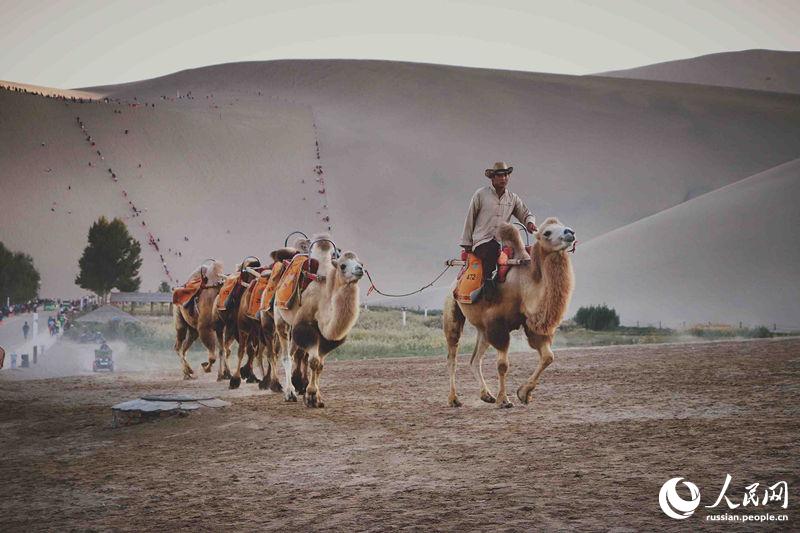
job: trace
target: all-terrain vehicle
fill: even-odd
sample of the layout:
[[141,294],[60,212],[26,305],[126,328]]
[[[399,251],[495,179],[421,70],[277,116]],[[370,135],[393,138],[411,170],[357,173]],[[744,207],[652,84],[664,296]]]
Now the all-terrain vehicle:
[[100,348],[95,350],[95,356],[93,364],[93,371],[97,372],[101,370],[106,370],[112,372],[114,371],[114,367],[112,354],[113,352],[107,343],[103,342]]

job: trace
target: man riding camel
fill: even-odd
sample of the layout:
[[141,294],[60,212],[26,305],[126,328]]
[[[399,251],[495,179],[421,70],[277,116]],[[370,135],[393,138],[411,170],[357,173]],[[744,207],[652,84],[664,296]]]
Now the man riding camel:
[[498,161],[492,168],[485,170],[485,176],[491,180],[491,185],[478,189],[472,197],[465,221],[461,244],[466,251],[471,252],[481,260],[484,277],[482,295],[487,301],[492,301],[497,293],[495,278],[495,272],[501,249],[500,243],[494,238],[500,224],[510,222],[512,215],[525,225],[528,232],[532,233],[536,231],[535,217],[520,198],[506,187],[514,167]]

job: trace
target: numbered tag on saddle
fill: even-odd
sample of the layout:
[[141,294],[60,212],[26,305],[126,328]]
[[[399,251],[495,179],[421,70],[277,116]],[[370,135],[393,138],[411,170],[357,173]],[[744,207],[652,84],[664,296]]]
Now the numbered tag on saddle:
[[466,263],[459,274],[457,284],[454,293],[454,297],[458,302],[466,304],[474,303],[479,297],[483,282],[483,275],[482,262],[478,257],[471,253],[466,253]]

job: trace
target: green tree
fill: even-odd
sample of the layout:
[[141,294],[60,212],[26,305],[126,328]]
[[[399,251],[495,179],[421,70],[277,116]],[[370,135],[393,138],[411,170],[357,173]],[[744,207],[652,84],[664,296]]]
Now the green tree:
[[584,328],[596,331],[616,329],[619,325],[620,321],[619,317],[615,310],[604,305],[583,307],[579,308],[574,318],[575,322]]
[[124,222],[118,218],[109,221],[102,217],[89,228],[88,243],[79,262],[80,271],[75,281],[80,287],[94,292],[103,298],[114,288],[124,292],[138,291],[141,281],[137,274],[142,264],[140,243],[131,236]]
[[157,289],[159,293],[170,293],[172,290],[168,282],[164,281],[163,280]]
[[6,303],[7,298],[13,303],[20,303],[28,301],[37,297],[39,288],[40,276],[34,265],[31,256],[20,252],[12,252],[0,241],[0,296],[2,300],[1,305]]

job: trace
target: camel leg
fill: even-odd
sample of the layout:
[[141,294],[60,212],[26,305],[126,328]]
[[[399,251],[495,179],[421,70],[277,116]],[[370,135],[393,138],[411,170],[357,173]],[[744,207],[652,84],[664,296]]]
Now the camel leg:
[[492,394],[485,380],[482,370],[482,362],[489,345],[483,333],[478,331],[475,348],[470,360],[470,367],[472,372],[480,387],[480,399],[487,403],[495,403],[496,399]]
[[230,360],[232,351],[231,346],[235,339],[226,325],[223,330],[223,344],[224,354],[221,360],[222,365],[221,368],[221,379],[231,379],[232,376],[230,368]]
[[239,339],[237,354],[237,363],[233,374],[230,380],[229,387],[231,389],[235,389],[239,387],[241,382],[241,369],[243,357],[248,346],[248,343],[246,334],[242,333]]
[[284,396],[286,401],[297,402],[297,394],[292,381],[292,374],[294,359],[292,356],[293,351],[297,350],[293,342],[286,341],[287,346],[282,361],[284,372]]
[[268,371],[264,364],[264,358],[265,346],[262,340],[258,334],[253,337],[257,339],[256,344],[255,350],[256,350],[255,356],[255,360],[257,361],[262,377],[259,381],[259,386],[261,389],[261,383],[267,382],[269,378]]
[[323,359],[319,354],[317,347],[312,347],[308,354],[308,372],[309,376],[305,396],[305,403],[307,407],[316,408],[323,408],[324,406],[319,388],[319,381],[324,364]]
[[456,387],[456,374],[457,356],[460,338],[463,331],[465,320],[464,316],[454,299],[451,296],[446,300],[443,321],[443,327],[448,347],[447,365],[450,382],[450,389],[448,399],[449,406],[454,407],[459,407],[462,405],[457,396]]
[[[262,340],[262,345],[268,361],[268,373],[264,374],[264,378],[258,386],[262,389],[268,389],[274,392],[282,392],[283,389],[278,378],[278,373],[277,369],[280,347],[278,340],[273,331],[272,333],[264,336]],[[263,359],[262,361],[262,373],[263,371]]]
[[308,361],[309,357],[307,352],[301,348],[297,348],[293,355],[294,365],[292,375],[292,382],[298,394],[305,394],[309,382],[308,375]]
[[251,340],[251,344],[247,348],[247,352],[248,358],[244,366],[247,372],[247,375],[242,374],[246,379],[246,383],[257,383],[260,381],[257,376],[254,369],[256,361],[260,363],[258,348],[257,345],[254,345]]
[[181,360],[183,375],[184,380],[195,379],[194,372],[186,358],[186,354],[193,343],[197,339],[198,335],[197,331],[191,327],[187,327],[185,337],[179,349],[178,354]]
[[216,337],[212,327],[207,324],[198,324],[199,335],[202,343],[206,348],[208,353],[207,354],[208,360],[201,363],[201,365],[205,373],[210,373],[216,360]]
[[540,358],[538,366],[527,382],[520,387],[517,391],[517,396],[523,403],[528,404],[532,393],[538,383],[541,373],[553,362],[554,356],[551,348],[552,336],[540,335],[526,331],[530,346],[538,351]]
[[498,407],[503,408],[508,408],[513,406],[508,397],[506,386],[506,376],[509,367],[508,352],[510,341],[510,333],[507,326],[504,321],[500,320],[489,324],[486,333],[486,338],[490,344],[497,349],[497,366],[499,386],[497,399],[500,401]]
[[[180,314],[180,311],[176,309],[174,316],[174,325],[176,329],[176,340],[174,348],[181,361],[182,370],[184,379],[191,379],[194,377],[192,368],[188,363],[185,357],[185,352],[183,348],[186,343],[187,338],[189,338],[193,329],[186,322]],[[190,347],[193,341],[188,343]],[[188,351],[188,345],[186,349]]]
[[240,333],[239,338],[239,342],[244,344],[247,356],[247,360],[244,366],[240,370],[240,376],[246,380],[246,383],[256,383],[259,381],[255,374],[253,365],[257,357],[258,349],[256,338],[252,331],[249,333]]
[[295,354],[295,361],[298,363],[295,368],[295,375],[293,375],[294,386],[298,388],[298,383],[305,388],[305,402],[307,407],[321,407],[318,395],[317,382],[317,374],[321,371],[322,361],[319,356],[320,334],[314,325],[305,322],[294,325],[292,333],[292,339],[299,349]]
[[274,392],[282,392],[283,388],[279,381],[278,365],[280,353],[280,344],[277,335],[273,334],[273,338],[269,342],[268,347],[269,365],[271,376],[269,388]]
[[292,401],[297,402],[297,395],[292,382],[292,371],[293,359],[292,355],[296,349],[293,342],[291,342],[291,331],[287,324],[279,329],[280,340],[281,339],[282,362],[284,373],[284,397],[287,402]]
[[217,381],[221,381],[225,378],[224,374],[226,367],[225,339],[224,334],[224,326],[218,320],[214,325],[214,333],[219,352],[217,353],[219,361]]

